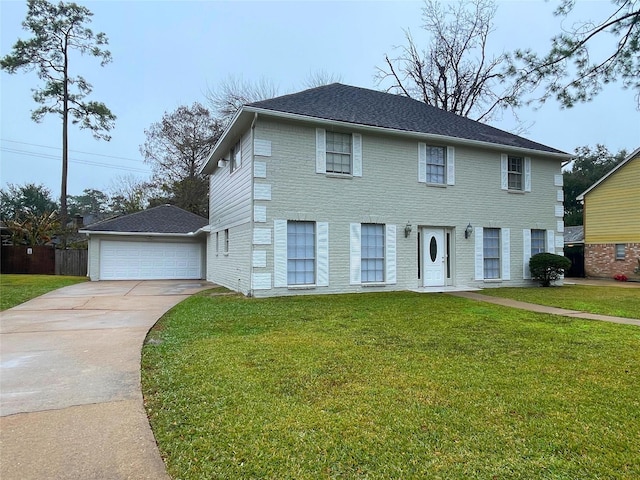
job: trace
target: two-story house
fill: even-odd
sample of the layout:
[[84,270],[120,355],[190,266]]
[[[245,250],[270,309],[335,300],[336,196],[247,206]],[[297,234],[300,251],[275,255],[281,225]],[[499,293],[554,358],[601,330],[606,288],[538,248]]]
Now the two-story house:
[[256,296],[401,290],[434,290],[531,284],[528,263],[532,254],[545,251],[561,253],[563,246],[563,197],[561,165],[571,156],[555,149],[405,97],[341,84],[333,84],[246,105],[237,113],[203,168],[210,177],[210,230],[207,249],[207,279],[243,293]]
[[624,275],[631,279],[640,279],[637,271],[640,267],[640,148],[638,148],[584,192],[576,198],[584,203],[584,251],[585,275],[592,277],[603,277],[610,278],[616,275]]

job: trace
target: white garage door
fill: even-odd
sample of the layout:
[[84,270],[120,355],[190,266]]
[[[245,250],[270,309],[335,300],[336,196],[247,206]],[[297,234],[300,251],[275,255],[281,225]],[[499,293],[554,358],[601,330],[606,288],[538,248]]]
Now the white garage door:
[[202,251],[201,245],[192,243],[152,242],[108,241],[103,240],[100,244],[100,280],[118,280],[133,279],[140,280],[163,279],[201,279]]

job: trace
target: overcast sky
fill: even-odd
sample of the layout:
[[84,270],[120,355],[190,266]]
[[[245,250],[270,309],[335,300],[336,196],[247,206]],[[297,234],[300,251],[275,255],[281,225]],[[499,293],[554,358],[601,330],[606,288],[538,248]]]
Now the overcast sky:
[[[385,54],[394,55],[393,47],[404,43],[403,29],[409,28],[418,42],[426,45],[426,37],[421,28],[421,2],[411,1],[287,2],[199,1],[77,1],[94,12],[91,29],[107,33],[114,62],[101,68],[94,58],[80,58],[71,67],[95,87],[91,99],[104,102],[118,117],[110,142],[94,140],[89,131],[71,127],[68,193],[76,196],[88,187],[108,192],[114,178],[129,174],[147,180],[151,169],[143,162],[138,148],[145,140],[144,131],[165,113],[195,101],[206,102],[204,93],[231,76],[249,81],[268,79],[284,93],[304,89],[307,77],[320,70],[340,77],[342,83],[368,88],[379,88],[374,79],[375,67],[383,65]],[[57,197],[60,191],[61,122],[51,115],[38,125],[29,118],[35,106],[30,90],[41,84],[35,74],[1,72],[0,187],[7,184],[42,183]],[[630,151],[640,146],[640,117],[632,91],[623,90],[620,84],[611,84],[593,102],[567,110],[551,100],[539,109],[519,109],[520,120],[529,127],[523,136],[569,153],[579,146],[603,143],[613,152],[623,149]],[[542,53],[548,50],[549,40],[561,26],[561,20],[552,16],[555,1],[500,1],[489,48],[495,53],[529,46]],[[31,36],[20,27],[26,13],[26,2],[0,0],[0,55],[8,54],[17,39]],[[579,2],[575,18],[598,20],[611,9],[609,0]],[[516,124],[509,115],[491,124],[512,131]]]

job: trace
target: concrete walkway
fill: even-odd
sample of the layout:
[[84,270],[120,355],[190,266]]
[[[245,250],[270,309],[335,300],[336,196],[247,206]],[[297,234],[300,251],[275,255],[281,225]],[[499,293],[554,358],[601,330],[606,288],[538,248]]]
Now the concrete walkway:
[[166,311],[192,294],[212,286],[203,281],[119,281],[115,282],[86,282],[52,292],[0,313],[0,474],[1,480],[58,479],[168,479],[144,410],[140,382],[141,347],[147,332]]
[[535,304],[504,298],[490,296],[475,292],[452,292],[450,295],[509,307],[541,313],[545,313],[575,318],[579,318],[640,326],[640,319],[627,318],[602,315],[541,305]]

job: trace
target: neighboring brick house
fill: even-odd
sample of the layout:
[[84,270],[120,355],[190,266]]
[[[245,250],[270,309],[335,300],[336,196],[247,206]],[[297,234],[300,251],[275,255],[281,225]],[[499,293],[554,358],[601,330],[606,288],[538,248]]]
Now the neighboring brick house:
[[531,285],[528,262],[534,252],[563,252],[563,198],[561,165],[571,157],[564,152],[401,96],[339,84],[333,84],[244,106],[235,116],[202,169],[210,178],[210,219],[207,256],[207,279],[248,295],[262,296],[402,290],[438,291],[474,287]]
[[640,280],[640,276],[635,271],[640,265],[640,148],[638,148],[613,169],[576,198],[584,204],[585,275],[592,277],[612,277],[619,274]]

